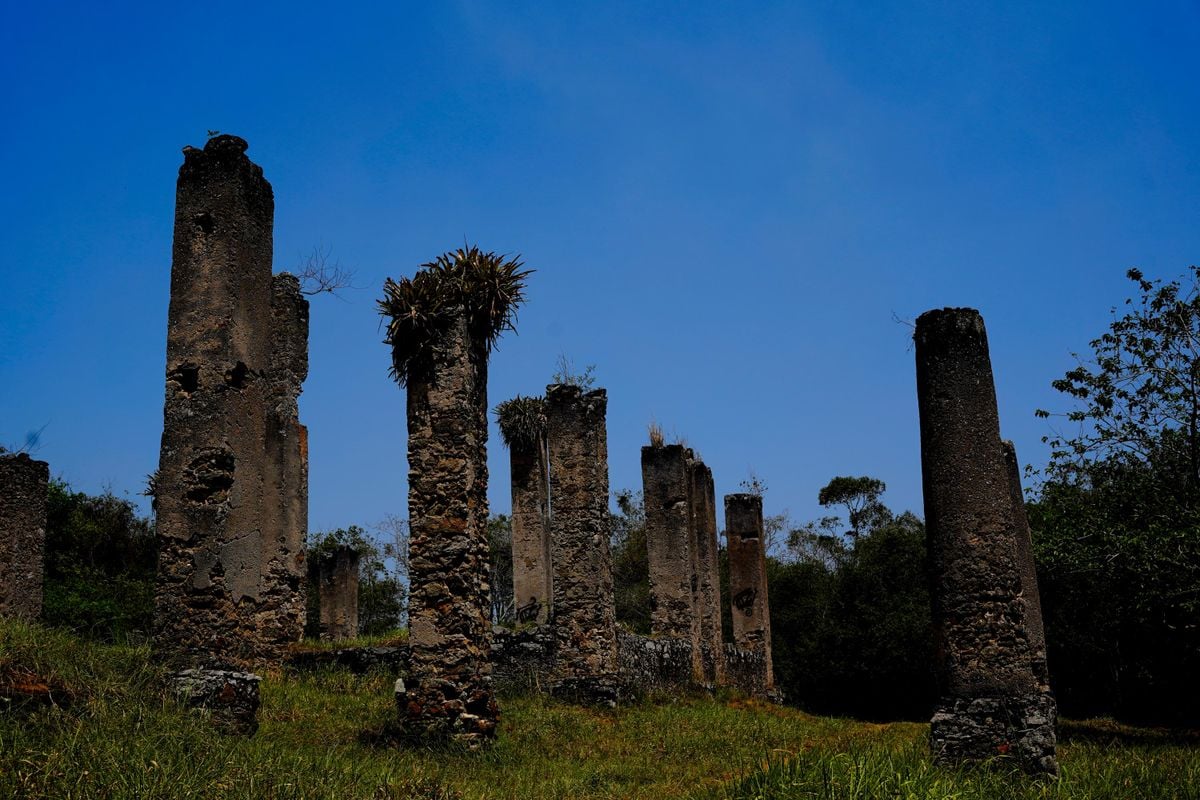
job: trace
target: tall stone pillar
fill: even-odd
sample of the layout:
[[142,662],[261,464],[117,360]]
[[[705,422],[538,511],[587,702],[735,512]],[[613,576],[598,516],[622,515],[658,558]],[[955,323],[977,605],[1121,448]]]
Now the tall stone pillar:
[[985,328],[979,313],[971,308],[928,311],[917,319],[915,335],[927,541],[929,550],[940,697],[931,725],[931,745],[935,759],[944,762],[976,761],[1009,755],[1030,772],[1055,772],[1055,704],[1044,679],[1035,672],[1033,610],[1026,597],[1023,570],[1033,561],[1022,554],[1023,531],[1016,512],[1011,476],[1001,444],[996,400]]
[[[547,622],[552,600],[552,576],[549,525],[549,498],[544,411],[544,401],[540,398],[518,397],[504,403],[497,409],[501,433],[509,448],[511,481],[513,585],[516,617],[519,622]],[[512,413],[516,420],[510,419],[507,413]]]
[[698,683],[703,681],[703,666],[700,645],[700,626],[693,593],[693,554],[690,485],[688,471],[689,452],[680,444],[658,445],[642,446],[641,455],[651,618],[652,636],[678,638],[689,643],[692,649],[693,677]]
[[155,497],[159,554],[153,646],[157,656],[177,668],[235,670],[275,665],[303,631],[303,547],[306,482],[303,454],[303,430],[296,419],[295,399],[306,371],[307,308],[294,278],[272,277],[273,193],[260,168],[246,157],[246,141],[225,135],[209,139],[203,150],[187,147],[178,177],[168,325],[164,429]]
[[693,458],[688,463],[688,469],[694,584],[693,603],[699,627],[699,639],[703,655],[703,677],[706,684],[713,686],[721,685],[725,682],[720,598],[719,557],[716,516],[714,483],[711,469],[701,461]]
[[724,501],[727,548],[729,565],[732,630],[735,645],[741,649],[761,654],[763,658],[764,679],[762,684],[769,690],[774,687],[766,568],[762,502],[761,496],[747,493],[725,495]]
[[547,388],[547,437],[549,446],[553,583],[553,618],[556,640],[555,676],[551,690],[557,694],[600,705],[614,705],[617,697],[617,645],[608,506],[608,482],[605,390],[583,393],[577,386],[552,385]]
[[34,460],[24,453],[0,455],[0,616],[37,620],[42,612],[45,535],[47,512],[49,470],[46,462]]
[[475,748],[494,736],[498,713],[491,685],[489,572],[490,566],[487,532],[486,411],[487,345],[470,334],[465,313],[460,313],[430,342],[427,367],[409,374],[407,384],[410,536],[409,666],[405,699],[400,709],[405,737],[419,741],[449,738]]
[[1010,495],[1013,503],[1018,563],[1021,576],[1021,591],[1027,605],[1027,625],[1029,632],[1031,648],[1031,664],[1040,684],[1049,685],[1046,645],[1039,588],[1032,546],[1031,534],[1020,477],[1020,469],[1014,444],[1006,439],[1002,445],[1009,482]]
[[320,618],[320,639],[327,641],[342,641],[357,638],[359,626],[359,610],[358,603],[360,554],[355,548],[343,545],[324,555],[318,566],[318,583]]

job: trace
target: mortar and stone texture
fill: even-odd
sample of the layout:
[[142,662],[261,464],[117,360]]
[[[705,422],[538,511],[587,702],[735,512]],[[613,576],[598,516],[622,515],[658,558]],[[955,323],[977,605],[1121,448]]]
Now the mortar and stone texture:
[[0,616],[37,620],[42,612],[45,538],[47,515],[49,468],[46,462],[35,460],[25,453],[0,455]]
[[981,761],[1001,756],[1013,757],[1029,773],[1056,773],[1055,704],[1046,680],[1044,644],[1036,600],[1036,584],[1028,541],[1028,526],[1020,512],[1019,481],[1014,482],[1015,453],[1007,460],[1001,440],[992,371],[984,322],[975,309],[950,308],[927,312],[917,319],[915,336],[923,479],[940,697],[931,724],[931,745],[935,759],[945,763]]

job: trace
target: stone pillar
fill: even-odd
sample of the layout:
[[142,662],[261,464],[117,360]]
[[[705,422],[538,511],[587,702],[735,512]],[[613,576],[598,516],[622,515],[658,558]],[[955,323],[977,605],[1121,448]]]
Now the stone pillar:
[[694,582],[693,603],[695,616],[699,624],[699,638],[703,656],[704,682],[712,686],[723,685],[725,678],[720,597],[719,558],[715,502],[715,492],[712,471],[702,461],[693,458],[688,463],[688,470]]
[[26,453],[0,455],[0,615],[35,620],[41,616],[43,592],[44,555],[49,473],[48,463],[31,459]]
[[1032,667],[1040,683],[1049,686],[1049,680],[1045,637],[1036,567],[1034,561],[1030,529],[1021,482],[1019,465],[1013,442],[1005,440],[1002,444],[1014,512],[1018,563],[1021,576],[1021,591],[1027,605],[1027,624],[1030,639]]
[[771,647],[771,634],[766,571],[762,500],[760,495],[741,493],[724,496],[726,537],[730,579],[730,596],[733,639],[736,647],[763,655],[764,684],[769,689],[774,687]]
[[1034,672],[1033,612],[1024,592],[1023,563],[1031,564],[1018,541],[1026,535],[1016,516],[1012,482],[1000,439],[997,407],[985,328],[981,317],[974,309],[944,309],[927,312],[917,319],[915,335],[924,492],[940,696],[931,724],[931,744],[935,760],[948,763],[984,760],[1008,754],[1030,772],[1055,772],[1055,703],[1044,680]]
[[407,383],[410,539],[409,667],[401,710],[403,735],[414,742],[451,738],[473,748],[494,736],[498,713],[491,686],[489,569],[490,563],[487,530],[486,413],[487,345],[470,335],[465,314],[460,312],[430,344],[427,366],[408,375]]
[[[272,277],[273,193],[260,168],[246,157],[247,142],[232,135],[210,138],[203,150],[186,147],[177,187],[168,330],[164,427],[155,498],[159,553],[153,647],[156,657],[178,670],[189,670],[194,688],[196,670],[235,672],[276,665],[303,630],[303,549],[307,485],[304,429],[297,420],[296,398],[307,369],[307,306],[293,277]],[[249,693],[258,684],[248,679],[239,683]],[[236,708],[253,709],[248,699]]]
[[552,598],[552,577],[548,513],[549,505],[546,446],[544,435],[531,442],[513,441],[510,445],[512,508],[512,546],[514,597],[517,621],[542,624],[547,621]]
[[584,393],[577,386],[552,385],[547,388],[547,433],[550,466],[551,538],[553,573],[553,617],[556,639],[555,677],[550,691],[597,705],[615,705],[617,694],[617,645],[609,523],[606,419],[606,394],[603,389]]
[[698,683],[704,679],[699,639],[700,625],[694,604],[693,583],[693,554],[688,466],[690,454],[681,444],[642,446],[641,456],[652,636],[671,637],[687,641],[692,648],[693,677]]
[[359,625],[358,602],[360,553],[354,548],[342,544],[319,560],[318,583],[320,618],[320,639],[327,641],[342,641],[357,638]]

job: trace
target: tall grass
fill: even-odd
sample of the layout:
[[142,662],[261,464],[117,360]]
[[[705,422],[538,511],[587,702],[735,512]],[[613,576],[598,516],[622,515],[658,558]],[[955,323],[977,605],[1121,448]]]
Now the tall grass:
[[503,697],[501,733],[494,746],[483,752],[395,749],[376,735],[392,715],[392,676],[376,672],[358,677],[343,670],[265,676],[259,733],[251,739],[217,735],[201,714],[185,711],[157,690],[161,675],[145,649],[83,643],[65,634],[18,623],[0,622],[0,677],[20,670],[67,689],[74,701],[66,708],[46,707],[29,714],[0,711],[0,798],[336,798],[340,800],[406,798],[1036,798],[1195,798],[1200,777],[1200,752],[1195,741],[1104,725],[1069,727],[1061,756],[1063,777],[1055,782],[1034,782],[1000,770],[964,772],[933,769],[924,753],[926,726],[908,723],[880,725],[816,717],[735,697],[682,699],[626,707],[614,712],[583,709],[534,697]]

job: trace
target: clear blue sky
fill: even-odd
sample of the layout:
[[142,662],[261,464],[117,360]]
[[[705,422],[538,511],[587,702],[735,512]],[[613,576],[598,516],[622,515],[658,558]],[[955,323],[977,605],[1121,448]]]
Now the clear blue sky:
[[[312,528],[371,522],[406,509],[404,396],[386,376],[389,362],[374,304],[385,276],[399,276],[466,240],[521,255],[535,270],[516,336],[508,334],[492,360],[490,401],[541,390],[560,352],[596,370],[608,394],[611,486],[640,487],[639,449],[652,418],[699,449],[727,494],[753,469],[768,483],[767,511],[817,517],[816,490],[835,474],[869,474],[887,481],[891,506],[921,510],[917,413],[909,329],[893,321],[949,304],[979,307],[989,327],[1003,429],[1025,462],[1045,462],[1037,406],[1064,406],[1050,387],[1128,293],[1124,270],[1136,264],[1152,276],[1175,276],[1200,259],[1200,7],[1195,3],[381,3],[378,7],[251,3],[60,4],[6,2],[0,22],[3,290],[0,294],[0,442],[13,444],[45,425],[38,454],[77,489],[136,492],[157,463],[161,427],[174,185],[183,145],[202,145],[210,128],[243,136],[276,191],[275,269],[294,267],[318,243],[356,272],[362,290],[313,300],[310,374],[300,406],[310,433]],[[493,434],[490,451],[492,510],[509,510],[507,455]]]

